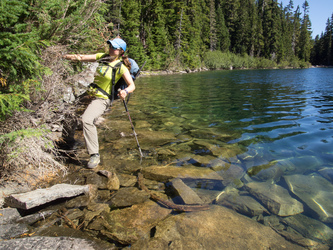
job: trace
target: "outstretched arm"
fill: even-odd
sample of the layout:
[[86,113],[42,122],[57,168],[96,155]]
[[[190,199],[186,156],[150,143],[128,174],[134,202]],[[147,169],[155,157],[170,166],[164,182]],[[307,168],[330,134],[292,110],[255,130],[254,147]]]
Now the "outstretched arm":
[[90,55],[73,54],[67,54],[63,56],[63,58],[68,60],[75,61],[91,62],[95,62],[96,60],[96,54]]

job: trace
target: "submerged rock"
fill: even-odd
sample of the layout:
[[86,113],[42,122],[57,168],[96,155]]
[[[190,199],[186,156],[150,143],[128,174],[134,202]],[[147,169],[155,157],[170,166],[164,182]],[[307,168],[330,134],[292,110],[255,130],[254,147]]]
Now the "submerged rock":
[[152,201],[147,201],[144,203],[132,206],[132,207],[119,210],[115,210],[111,212],[104,216],[107,223],[108,224],[104,224],[107,230],[101,230],[101,233],[107,237],[123,244],[131,244],[135,242],[141,238],[145,236],[150,235],[150,230],[159,222],[166,218],[170,214],[172,210],[164,208],[160,206],[156,203]]
[[282,219],[285,224],[286,222],[286,224],[294,229],[302,235],[307,238],[327,244],[331,247],[333,247],[333,230],[320,221],[310,218],[301,214],[297,215],[288,217]]
[[143,203],[145,201],[149,199],[149,194],[146,192],[135,187],[124,187],[126,188],[122,188],[114,194],[108,203],[113,207],[118,207],[118,208],[131,206],[135,204]]
[[179,178],[183,180],[186,184],[192,188],[197,187],[208,189],[220,189],[220,190],[224,187],[222,182],[223,178],[218,174],[214,171],[208,168],[193,167],[183,166],[185,167],[166,166],[168,167],[160,166],[152,166],[143,169],[142,172],[145,178],[156,180],[160,182],[167,182],[172,179]]
[[250,183],[246,184],[246,189],[266,206],[270,212],[280,216],[288,216],[298,214],[303,212],[303,205],[298,201],[290,196],[287,190],[282,187],[278,185],[267,182],[263,183],[255,182]]
[[318,217],[323,222],[333,223],[333,185],[326,179],[320,176],[288,175],[290,176],[283,176],[289,188],[289,190],[302,200]]
[[203,202],[199,196],[179,178],[177,178],[172,180],[171,179],[171,184],[175,193],[179,196],[182,201],[182,204],[203,204]]
[[221,205],[229,208],[241,214],[251,217],[261,215],[265,212],[266,213],[268,213],[267,209],[264,207],[257,201],[252,197],[248,195],[241,195],[237,192],[232,192],[216,202],[219,205]]
[[323,168],[319,170],[318,169],[319,174],[323,176],[325,178],[332,183],[333,183],[333,168],[331,167],[326,167],[324,168]]
[[135,243],[131,245],[131,249],[135,250],[140,249],[295,249],[305,249],[298,245],[287,241],[273,230],[269,227],[264,226],[227,208],[219,206],[213,206],[210,210],[191,213],[184,213],[169,217],[155,227],[154,233],[141,238]]

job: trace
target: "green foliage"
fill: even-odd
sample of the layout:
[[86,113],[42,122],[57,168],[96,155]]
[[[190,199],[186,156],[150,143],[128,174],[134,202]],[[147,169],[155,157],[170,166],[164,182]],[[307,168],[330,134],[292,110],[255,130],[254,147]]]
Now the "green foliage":
[[16,131],[11,132],[7,134],[1,135],[0,136],[0,142],[1,146],[3,143],[15,143],[18,138],[23,138],[36,137],[40,137],[44,135],[46,131],[39,129],[27,128],[29,129],[24,129]]

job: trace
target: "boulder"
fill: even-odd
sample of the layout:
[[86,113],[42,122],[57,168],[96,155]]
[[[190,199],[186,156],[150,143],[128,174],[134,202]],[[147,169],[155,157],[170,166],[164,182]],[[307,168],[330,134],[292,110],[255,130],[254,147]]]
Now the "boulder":
[[293,193],[307,205],[316,215],[322,222],[333,223],[333,184],[326,179],[320,176],[312,175],[308,176],[300,175],[290,175],[288,176],[284,176],[284,180],[285,180],[288,186],[290,191]]
[[298,201],[290,196],[287,190],[280,186],[275,184],[271,184],[270,182],[265,182],[261,183],[257,182],[252,182],[245,185],[246,189],[263,204],[267,207],[269,211],[277,215],[282,216],[288,216],[298,214],[303,212],[303,205]]
[[303,215],[301,214],[300,214],[298,215],[287,217],[282,219],[284,223],[296,230],[298,232],[305,237],[328,245],[333,248],[333,230],[329,227],[327,226],[323,223],[319,221]]
[[272,229],[256,222],[229,209],[224,207],[213,205],[210,210],[191,213],[184,213],[169,217],[157,225],[154,233],[141,238],[135,243],[131,245],[131,249],[135,250],[140,249],[185,249],[183,250],[199,249],[289,249],[298,250],[303,248],[286,240]]

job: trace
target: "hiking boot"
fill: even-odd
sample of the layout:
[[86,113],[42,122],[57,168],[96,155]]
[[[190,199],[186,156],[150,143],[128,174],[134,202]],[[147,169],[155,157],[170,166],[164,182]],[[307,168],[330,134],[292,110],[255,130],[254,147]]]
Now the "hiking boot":
[[88,168],[91,169],[95,168],[100,162],[100,155],[98,154],[95,154],[91,155],[90,159],[87,165]]

